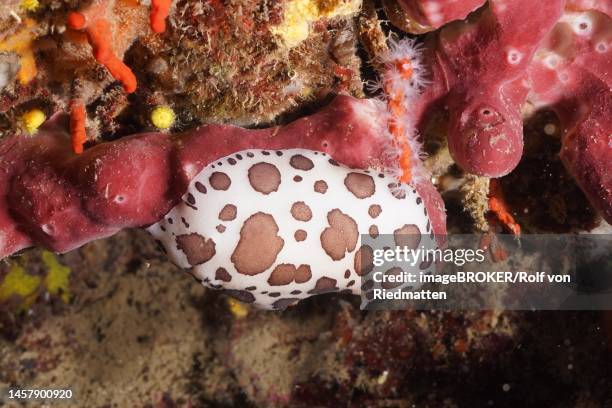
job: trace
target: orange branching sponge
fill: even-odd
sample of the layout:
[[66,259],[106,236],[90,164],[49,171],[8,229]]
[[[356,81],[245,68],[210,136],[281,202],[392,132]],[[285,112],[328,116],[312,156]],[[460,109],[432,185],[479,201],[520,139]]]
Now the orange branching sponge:
[[166,28],[166,18],[168,17],[170,8],[171,6],[172,0],[152,0],[151,4],[150,21],[150,25],[152,30],[156,33],[161,33],[165,32]]
[[513,234],[519,236],[521,232],[521,228],[514,218],[511,214],[505,202],[502,189],[497,179],[491,179],[490,182],[488,203],[489,205],[489,209],[499,222]]
[[70,105],[70,128],[73,151],[77,154],[83,153],[83,146],[87,139],[85,126],[86,122],[86,115],[85,106],[82,101],[77,99],[72,101]]
[[79,12],[73,12],[68,15],[67,23],[69,27],[75,30],[85,30],[87,34],[88,40],[93,49],[94,56],[97,61],[106,67],[112,76],[116,79],[121,82],[124,88],[127,93],[133,93],[136,89],[137,85],[137,81],[135,76],[131,69],[120,60],[114,53],[112,47],[113,37],[109,21],[104,17],[98,17],[93,13],[88,13],[92,16],[87,16]]

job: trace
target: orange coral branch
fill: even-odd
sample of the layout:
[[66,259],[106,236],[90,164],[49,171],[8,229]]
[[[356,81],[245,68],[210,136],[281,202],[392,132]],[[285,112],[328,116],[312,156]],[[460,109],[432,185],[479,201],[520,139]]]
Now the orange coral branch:
[[87,139],[85,127],[86,119],[86,114],[85,107],[82,101],[78,100],[73,100],[70,106],[71,111],[70,114],[70,128],[73,151],[78,154],[83,153],[83,146]]
[[[401,152],[399,160],[399,165],[402,172],[399,180],[403,183],[407,183],[411,181],[412,177],[412,151],[408,143],[405,138],[405,129],[399,125],[397,121],[393,120],[389,124],[389,131],[394,137],[396,145],[400,148]],[[394,90],[389,84],[385,84],[385,91],[389,96],[388,107],[394,119],[400,117],[406,114],[404,104],[404,93],[400,90]],[[403,80],[410,80],[414,72],[410,60],[406,59],[395,61],[395,66]]]
[[137,81],[135,76],[129,67],[122,62],[114,53],[111,46],[112,39],[112,35],[109,22],[104,18],[97,19],[90,23],[87,22],[87,18],[82,14],[77,12],[73,12],[69,14],[67,22],[69,27],[76,30],[80,30],[85,29],[96,60],[107,68],[111,75],[116,79],[121,82],[124,88],[127,93],[133,93],[137,87]]
[[501,224],[509,230],[515,235],[520,235],[521,231],[521,226],[517,223],[507,207],[503,196],[503,192],[497,179],[491,179],[490,182],[488,204],[489,202],[489,209]]
[[150,25],[152,29],[155,33],[163,33],[166,29],[166,18],[168,17],[171,4],[173,0],[152,0],[150,18]]

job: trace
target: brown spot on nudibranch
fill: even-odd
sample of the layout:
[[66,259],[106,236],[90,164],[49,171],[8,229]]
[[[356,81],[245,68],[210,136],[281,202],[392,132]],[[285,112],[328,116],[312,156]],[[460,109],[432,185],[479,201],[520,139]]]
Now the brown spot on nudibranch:
[[295,176],[294,176],[293,180],[296,182],[300,182],[304,179],[301,176],[297,175]]
[[392,195],[397,199],[405,199],[406,197],[406,192],[402,187],[401,189],[401,184],[395,183],[391,183],[387,185]]
[[188,262],[192,265],[197,265],[202,264],[210,260],[214,256],[216,252],[215,248],[216,244],[212,239],[207,239],[199,234],[195,233],[176,236],[177,248],[181,250],[186,255]]
[[286,264],[280,264],[274,269],[267,282],[273,286],[279,286],[286,285],[293,282],[295,271],[296,269],[294,265]]
[[420,271],[421,270],[425,270],[430,267],[433,262],[433,259],[430,259],[428,256],[428,258],[421,262],[419,266]]
[[232,279],[231,275],[229,274],[225,268],[220,267],[216,270],[215,277],[216,280],[220,280],[226,282],[230,282]]
[[237,214],[237,209],[235,205],[231,204],[228,204],[223,207],[218,216],[220,220],[225,221],[231,221],[235,219]]
[[335,261],[337,261],[344,258],[346,253],[354,250],[356,246],[359,236],[357,223],[349,216],[343,213],[338,209],[334,209],[327,214],[327,218],[329,225],[321,234],[321,244],[326,253]]
[[281,298],[283,299],[279,299],[272,304],[273,308],[278,310],[280,309],[284,309],[296,303],[301,299],[298,298]]
[[217,225],[216,229],[219,233],[223,233],[225,232],[226,228],[224,225],[220,224],[218,225]]
[[226,294],[242,302],[247,303],[253,303],[255,300],[255,296],[251,293],[247,291],[239,290],[229,290],[229,289],[225,291]]
[[373,238],[375,239],[376,238],[379,236],[379,231],[377,226],[375,225],[371,225],[369,228],[369,235]]
[[307,232],[303,230],[299,229],[300,230],[296,230],[294,234],[294,237],[297,242],[301,242],[307,239]]
[[249,217],[244,223],[241,229],[239,242],[231,256],[231,260],[239,273],[246,275],[255,275],[263,272],[272,266],[284,245],[284,240],[278,236],[279,229],[277,224],[273,217],[269,214],[258,212]]
[[361,286],[362,291],[367,291],[371,289],[374,285],[374,281],[370,279],[363,283]]
[[281,175],[277,167],[269,163],[261,162],[249,167],[248,174],[249,181],[254,190],[266,195],[271,193],[277,191],[281,181]]
[[406,224],[398,229],[394,230],[394,239],[397,246],[402,248],[407,247],[410,249],[416,249],[421,241],[421,235],[419,229],[416,225],[412,224]]
[[373,261],[374,259],[373,250],[370,246],[366,245],[362,245],[355,254],[354,263],[355,272],[360,276],[366,275],[372,271],[374,267]]
[[336,280],[328,277],[322,277],[317,280],[314,288],[307,293],[312,294],[322,294],[332,292],[340,289],[336,286],[337,282]]
[[403,271],[401,268],[397,267],[393,267],[385,272],[384,276],[395,276],[396,278],[396,282],[392,282],[386,280],[380,284],[383,289],[392,289],[397,287],[401,285],[402,283],[401,281],[397,281],[401,278]]
[[197,191],[203,194],[206,194],[207,190],[206,188],[201,182],[197,181],[195,183],[195,187]]
[[361,173],[351,172],[345,177],[344,183],[347,189],[354,195],[358,198],[363,199],[372,196],[375,192],[375,185],[374,181],[371,176]]
[[281,286],[290,284],[294,281],[297,283],[304,283],[311,279],[312,275],[310,266],[306,265],[301,265],[296,268],[296,266],[291,264],[281,264],[275,267],[268,280],[268,283],[273,286]]
[[296,202],[292,205],[291,210],[291,215],[297,220],[306,222],[311,220],[312,216],[312,212],[309,206],[302,201]]
[[290,165],[294,168],[300,170],[308,171],[312,169],[314,166],[313,162],[308,158],[300,154],[295,154],[297,155],[292,156],[290,160]]
[[321,194],[325,194],[327,192],[328,186],[326,182],[322,180],[319,180],[315,182],[314,187],[314,191]]
[[382,210],[381,206],[377,204],[374,204],[370,206],[368,210],[368,214],[373,218],[377,218],[382,212]]
[[215,172],[210,176],[209,181],[213,189],[217,190],[221,190],[225,191],[229,188],[231,184],[231,180],[228,175],[222,172]]
[[187,196],[187,202],[192,205],[195,205],[196,203],[195,197],[190,193],[188,193]]

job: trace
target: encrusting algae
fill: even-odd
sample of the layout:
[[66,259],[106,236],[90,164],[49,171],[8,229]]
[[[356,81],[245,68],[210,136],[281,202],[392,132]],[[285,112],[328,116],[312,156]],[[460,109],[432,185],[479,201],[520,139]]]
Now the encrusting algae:
[[42,251],[42,258],[43,264],[47,267],[48,271],[45,277],[44,282],[45,288],[51,295],[58,296],[64,303],[68,303],[71,297],[71,294],[69,288],[69,280],[71,272],[70,268],[60,263],[57,258],[56,255],[49,251]]
[[22,299],[21,308],[26,309],[32,305],[38,296],[37,292],[41,282],[41,278],[38,276],[34,276],[27,273],[24,268],[17,262],[12,262],[8,273],[0,285],[0,302],[6,301],[15,295]]
[[0,52],[15,52],[20,58],[20,68],[17,77],[19,81],[22,85],[26,85],[35,78],[37,74],[37,70],[33,47],[33,44],[37,36],[35,32],[36,28],[36,24],[34,20],[28,18],[24,20],[23,25],[16,33],[1,41],[0,42]]
[[40,5],[38,0],[22,0],[20,4],[20,7],[27,11],[32,12],[36,11],[39,7],[39,5]]
[[54,253],[45,250],[41,252],[40,257],[45,271],[44,276],[30,274],[26,272],[28,262],[25,257],[18,260],[12,260],[5,276],[0,281],[0,304],[9,301],[13,298],[18,299],[18,311],[22,311],[26,310],[32,306],[44,291],[48,292],[51,296],[60,298],[63,303],[67,303],[71,300],[70,282],[71,269],[60,263],[57,257]]
[[271,31],[282,39],[284,44],[289,48],[293,48],[308,38],[311,24],[323,18],[331,18],[349,16],[357,13],[361,6],[361,0],[291,0],[285,5],[284,18],[281,24],[272,28]]

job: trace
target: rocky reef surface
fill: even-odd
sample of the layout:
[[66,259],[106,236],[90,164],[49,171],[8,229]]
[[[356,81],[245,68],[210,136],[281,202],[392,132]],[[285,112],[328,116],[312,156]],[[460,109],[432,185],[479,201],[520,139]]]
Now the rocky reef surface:
[[[324,110],[338,94],[387,102],[393,113],[395,99],[382,79],[389,70],[389,46],[406,37],[418,49],[425,75],[420,95],[401,111],[422,146],[427,183],[439,191],[446,207],[449,233],[496,234],[610,232],[612,140],[610,113],[612,48],[611,11],[607,1],[556,0],[534,5],[532,0],[505,0],[449,2],[430,0],[236,0],[6,0],[0,8],[0,181],[15,167],[18,177],[60,162],[60,178],[72,181],[77,165],[61,167],[72,156],[88,161],[88,150],[135,133],[157,132],[158,137],[178,144],[171,134],[188,132],[201,126],[240,126],[275,136],[278,127]],[[153,240],[141,230],[126,230],[60,255],[43,249],[24,249],[0,263],[0,388],[72,388],[78,406],[98,407],[123,406],[170,407],[242,406],[604,407],[612,405],[610,358],[612,331],[610,314],[595,312],[521,312],[361,311],[356,296],[335,294],[318,295],[282,312],[264,312],[197,284],[192,276],[168,262]],[[37,142],[48,138],[40,126],[51,117],[66,125],[61,157],[45,152],[37,155]],[[22,158],[10,154],[10,139],[32,147]],[[4,188],[0,202],[20,203],[26,195]],[[38,192],[35,199],[41,208],[58,197]],[[224,146],[221,130],[216,144]]]

